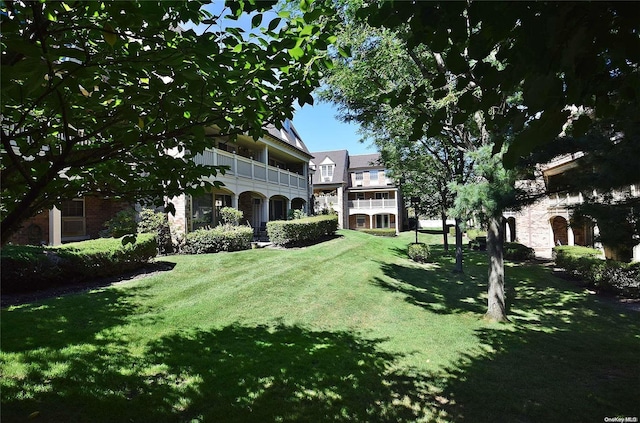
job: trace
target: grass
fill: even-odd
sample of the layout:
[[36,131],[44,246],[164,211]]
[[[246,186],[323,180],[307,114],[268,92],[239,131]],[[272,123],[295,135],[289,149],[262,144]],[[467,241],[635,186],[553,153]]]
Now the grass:
[[[438,245],[431,246],[435,262],[421,265],[406,259],[406,248],[415,235],[407,232],[396,238],[382,238],[352,231],[340,231],[343,237],[306,248],[287,250],[265,249],[207,255],[162,258],[176,265],[172,270],[112,287],[2,310],[0,369],[3,422],[34,420],[56,422],[291,422],[404,422],[425,421],[600,422],[611,416],[640,416],[640,363],[640,315],[594,297],[536,265],[508,265],[506,270],[511,323],[502,325],[485,322],[486,256],[478,251],[465,254],[465,275],[452,274],[454,259]],[[440,243],[440,235],[421,234],[419,242]]]

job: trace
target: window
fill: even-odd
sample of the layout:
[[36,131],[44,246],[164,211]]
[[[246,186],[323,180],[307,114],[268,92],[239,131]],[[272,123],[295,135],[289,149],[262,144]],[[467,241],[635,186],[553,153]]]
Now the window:
[[322,165],[321,168],[321,172],[322,180],[323,182],[330,181],[331,181],[333,177],[334,167],[336,165]]
[[376,192],[375,195],[375,199],[389,199],[389,193],[387,192]]
[[356,193],[356,199],[359,200],[365,200],[365,194],[361,192],[357,192],[359,193]]
[[383,215],[376,215],[376,228],[389,228],[390,226],[389,216],[390,215],[387,214]]
[[378,174],[378,170],[372,170],[369,172],[370,176],[370,180],[372,184],[378,184],[378,180],[379,178]]
[[356,218],[356,226],[359,228],[365,228],[366,223],[365,220],[365,216],[359,215]]
[[210,226],[213,224],[213,194],[206,194],[198,197],[192,197],[192,221],[191,219],[192,230],[194,230]]
[[355,180],[358,181],[362,181],[363,179],[363,172],[356,172],[355,175]]
[[61,235],[62,238],[84,237],[86,235],[85,218],[85,207],[83,199],[73,199],[75,200],[63,201],[61,207],[62,226]]

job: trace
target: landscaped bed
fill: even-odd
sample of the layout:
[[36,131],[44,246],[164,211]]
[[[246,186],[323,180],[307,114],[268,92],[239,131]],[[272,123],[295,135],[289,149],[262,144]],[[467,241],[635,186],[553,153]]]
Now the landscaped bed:
[[486,308],[486,253],[465,251],[465,274],[453,274],[454,258],[437,244],[441,236],[421,234],[419,241],[431,245],[428,263],[413,263],[405,253],[415,234],[406,232],[395,238],[374,237],[354,231],[339,231],[341,237],[302,249],[262,249],[219,254],[162,257],[176,267],[128,283],[4,309],[1,316],[0,384],[2,399],[2,421],[95,422],[129,421],[156,422],[193,421],[236,422],[258,421],[387,422],[604,421],[604,417],[637,415],[640,315],[607,301],[602,301],[574,284],[554,277],[549,269],[531,263],[506,265],[509,324],[488,323],[481,318]]

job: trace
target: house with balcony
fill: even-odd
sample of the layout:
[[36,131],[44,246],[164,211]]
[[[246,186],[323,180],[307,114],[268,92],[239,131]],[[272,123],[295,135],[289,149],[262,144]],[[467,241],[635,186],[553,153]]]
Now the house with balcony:
[[[572,208],[584,202],[583,193],[571,190],[571,182],[567,172],[579,166],[584,153],[575,153],[561,156],[544,165],[540,165],[541,177],[536,181],[531,189],[535,191],[544,190],[547,194],[533,204],[525,207],[517,212],[511,212],[505,213],[505,241],[516,241],[534,249],[538,257],[551,257],[553,247],[559,245],[575,245],[592,247],[603,249],[602,245],[596,241],[600,230],[597,222],[587,220],[577,222],[572,219]],[[614,198],[627,196],[640,198],[640,184],[628,186],[621,191],[610,193]],[[640,261],[640,244],[633,249],[632,256],[633,261]]]
[[215,133],[214,129],[207,129],[207,135],[211,140],[211,147],[195,158],[197,164],[208,166],[227,166],[226,172],[210,179],[224,183],[220,188],[212,188],[206,193],[197,197],[182,195],[171,200],[176,208],[176,214],[170,217],[172,231],[186,233],[200,228],[216,226],[220,221],[220,209],[224,207],[233,207],[243,212],[242,224],[249,224],[258,236],[268,221],[286,219],[290,209],[297,209],[309,212],[309,199],[311,195],[309,176],[309,161],[312,157],[290,120],[286,120],[281,130],[272,125],[265,128],[265,135],[256,141],[247,136],[239,135],[233,140]]
[[[222,207],[233,207],[243,212],[242,224],[251,224],[257,236],[269,220],[286,219],[289,209],[300,209],[309,213],[309,199],[311,195],[308,166],[311,155],[291,122],[286,120],[281,130],[271,126],[266,127],[265,135],[256,141],[249,137],[240,135],[232,141],[227,137],[219,136],[213,128],[206,128],[206,134],[211,140],[211,147],[195,158],[196,163],[207,166],[227,166],[225,175],[219,173],[211,179],[225,184],[197,197],[182,195],[172,199],[176,211],[175,215],[168,215],[173,233],[182,234],[204,227],[215,226],[220,220],[219,212]],[[39,244],[58,245],[62,243],[97,238],[105,223],[119,211],[135,205],[94,196],[84,197],[62,202],[61,209],[53,208],[29,219],[22,228],[12,237],[11,242],[18,244]]]
[[402,227],[404,211],[400,190],[388,176],[378,154],[349,155],[347,150],[315,152],[309,166],[313,171],[313,193],[314,209],[316,213],[324,209],[331,209],[338,213],[341,228],[352,229],[391,228],[399,232]]

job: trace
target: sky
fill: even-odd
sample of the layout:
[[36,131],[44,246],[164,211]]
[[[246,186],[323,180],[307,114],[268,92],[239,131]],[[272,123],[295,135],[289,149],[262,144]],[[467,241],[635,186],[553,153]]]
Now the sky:
[[[306,105],[301,108],[295,103],[296,110],[293,120],[294,127],[310,152],[328,151],[346,149],[352,155],[376,153],[376,149],[368,143],[359,142],[360,137],[357,133],[359,125],[343,123],[336,118],[337,108],[329,103],[321,102],[314,98],[314,105]],[[224,2],[215,0],[205,8],[215,16],[219,15],[224,7]],[[247,31],[251,32],[251,15],[242,15],[237,23]],[[199,34],[208,26],[204,25],[195,26],[190,22],[180,25],[187,29],[193,29]],[[277,15],[272,12],[265,12],[265,19],[271,19]],[[220,25],[215,29],[220,29],[225,25]]]
[[335,117],[337,112],[336,107],[329,103],[315,101],[313,106],[307,104],[303,107],[296,110],[293,121],[295,128],[310,152],[328,151],[345,149],[348,150],[350,155],[367,154],[376,153],[375,148],[368,143],[363,143],[359,142],[360,137],[357,133],[358,125],[344,123]]

